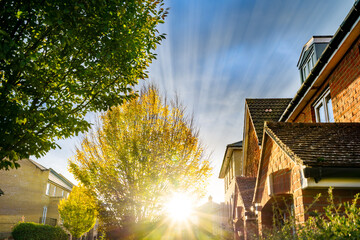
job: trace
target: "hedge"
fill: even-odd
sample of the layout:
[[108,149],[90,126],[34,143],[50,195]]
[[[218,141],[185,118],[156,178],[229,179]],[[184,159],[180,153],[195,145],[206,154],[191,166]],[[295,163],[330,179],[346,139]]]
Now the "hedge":
[[56,226],[44,225],[30,222],[26,222],[26,223],[21,222],[14,226],[12,233],[14,240],[50,240],[48,239],[55,240],[65,240],[69,239],[67,234],[63,229],[58,226]]

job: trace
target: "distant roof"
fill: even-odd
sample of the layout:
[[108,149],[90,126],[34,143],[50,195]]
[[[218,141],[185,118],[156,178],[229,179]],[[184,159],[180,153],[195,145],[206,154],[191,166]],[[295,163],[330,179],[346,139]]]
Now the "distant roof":
[[278,121],[280,117],[292,99],[290,98],[264,98],[266,99],[259,98],[254,99],[246,99],[246,103],[248,107],[250,113],[250,117],[252,120],[259,143],[261,143],[263,133],[264,121]]
[[254,193],[256,181],[256,177],[236,177],[236,183],[243,201],[245,208],[248,209],[251,207]]
[[230,144],[228,144],[227,147],[242,147],[242,141],[240,141]]
[[224,178],[225,176],[226,170],[229,163],[230,154],[232,153],[233,149],[237,149],[242,148],[242,141],[239,141],[234,143],[226,145],[226,149],[225,151],[223,160],[219,175],[219,178]]
[[33,160],[29,159],[28,160],[41,170],[44,171],[44,170],[48,170],[48,169],[37,162]]
[[294,160],[299,162],[305,165],[312,166],[343,167],[360,167],[360,123],[302,123],[280,122],[266,122],[265,132]]
[[[45,171],[47,170],[51,172],[57,178],[62,181],[65,185],[69,187],[70,191],[74,184],[61,174],[55,171],[54,169],[50,168],[49,169],[43,166],[37,162],[33,160],[29,159],[26,160],[30,161],[33,164],[38,168],[43,171]],[[56,182],[58,184],[62,185],[61,182],[59,182],[50,175],[49,176],[49,180]]]

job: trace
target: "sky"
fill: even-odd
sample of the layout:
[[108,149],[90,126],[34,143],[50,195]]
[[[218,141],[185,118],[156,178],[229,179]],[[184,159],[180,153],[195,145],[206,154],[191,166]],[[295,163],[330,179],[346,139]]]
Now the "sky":
[[[149,80],[157,84],[163,93],[170,97],[176,92],[189,112],[194,114],[196,123],[200,130],[200,137],[211,156],[213,175],[209,181],[208,194],[217,202],[224,201],[223,180],[217,179],[227,144],[242,140],[243,130],[245,98],[272,98],[293,97],[300,86],[300,75],[296,65],[303,46],[313,35],[333,35],[352,7],[354,0],[197,0],[165,0],[166,7],[170,7],[169,14],[158,30],[162,33],[166,33],[166,38],[156,50],[157,58],[149,68]],[[81,137],[74,137],[69,139],[57,141],[61,149],[52,150],[37,161],[46,167],[52,168],[75,183],[73,176],[67,170],[67,162],[74,154],[76,146],[80,144]]]

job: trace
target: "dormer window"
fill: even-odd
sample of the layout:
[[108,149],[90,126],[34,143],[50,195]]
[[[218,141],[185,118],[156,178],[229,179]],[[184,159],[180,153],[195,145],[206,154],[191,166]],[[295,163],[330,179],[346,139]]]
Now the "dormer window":
[[332,103],[329,89],[325,91],[315,104],[314,107],[316,119],[316,122],[334,122],[334,118],[333,113]]
[[317,61],[331,39],[331,36],[314,36],[305,44],[303,48],[297,65],[300,71],[301,83],[303,83],[307,78],[314,67]]

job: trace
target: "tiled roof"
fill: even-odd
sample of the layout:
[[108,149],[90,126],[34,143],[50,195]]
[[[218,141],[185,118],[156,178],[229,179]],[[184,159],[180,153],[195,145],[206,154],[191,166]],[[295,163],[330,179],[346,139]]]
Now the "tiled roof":
[[240,141],[230,144],[228,144],[226,148],[223,160],[219,175],[219,178],[224,178],[225,176],[226,170],[228,166],[232,151],[237,148],[242,148],[242,141]]
[[270,135],[291,158],[305,165],[313,166],[336,167],[360,167],[360,123],[306,123],[274,122],[266,122],[265,132]]
[[254,177],[236,177],[236,182],[245,207],[247,210],[251,207],[255,188],[256,178]]
[[257,98],[255,99],[246,99],[246,103],[248,107],[252,121],[254,125],[255,131],[259,142],[261,142],[263,133],[264,121],[278,121],[281,116],[288,105],[292,99],[290,98],[269,98],[265,99]]
[[242,141],[240,141],[230,144],[228,144],[227,147],[242,147]]

